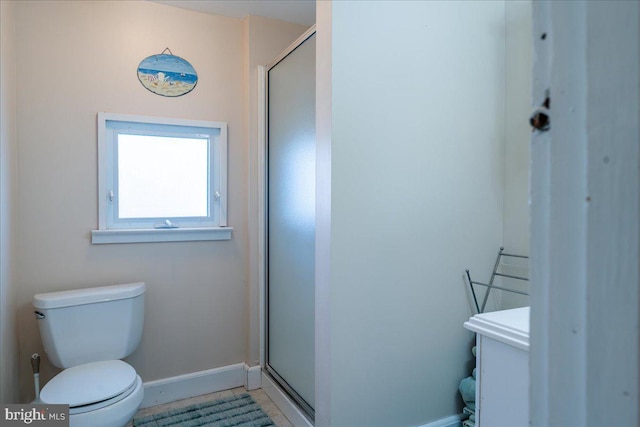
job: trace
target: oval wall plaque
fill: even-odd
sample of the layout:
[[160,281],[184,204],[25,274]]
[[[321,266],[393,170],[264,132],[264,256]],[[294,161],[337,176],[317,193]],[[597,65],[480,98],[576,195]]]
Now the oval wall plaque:
[[158,54],[147,57],[139,64],[137,72],[139,80],[144,87],[155,94],[168,97],[176,97],[184,95],[188,93],[194,89],[198,80],[197,74],[193,66],[187,61],[180,57],[170,54]]

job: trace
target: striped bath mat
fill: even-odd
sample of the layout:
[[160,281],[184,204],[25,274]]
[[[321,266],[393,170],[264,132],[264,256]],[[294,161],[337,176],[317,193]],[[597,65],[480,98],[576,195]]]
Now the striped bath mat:
[[133,418],[133,426],[138,427],[182,426],[187,427],[203,426],[214,427],[259,427],[276,426],[249,394],[242,394],[236,396],[170,410],[166,412]]

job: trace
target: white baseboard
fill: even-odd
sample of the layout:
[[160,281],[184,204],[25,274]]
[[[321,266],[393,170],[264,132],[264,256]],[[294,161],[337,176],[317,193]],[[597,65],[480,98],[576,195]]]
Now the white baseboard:
[[253,390],[261,388],[262,380],[262,371],[260,366],[253,366],[249,367],[246,363],[245,365],[246,378],[245,387],[248,390]]
[[[262,388],[272,401],[295,427],[313,427],[313,425],[301,411],[277,385],[266,375],[262,371],[260,366],[249,367],[245,362],[213,369],[187,374],[144,383],[144,397],[140,408],[145,408],[205,394],[217,392],[243,386],[248,390]],[[461,427],[461,418],[458,414],[431,422],[419,427]]]
[[[253,367],[249,368],[245,363],[239,363],[233,365],[182,375],[144,383],[144,398],[140,407],[143,408],[154,406],[178,400],[249,385],[248,373],[252,372]],[[250,373],[253,379],[252,386],[255,385],[255,373]]]
[[461,419],[460,415],[454,415],[448,417],[442,418],[421,426],[419,427],[461,427]]
[[262,372],[262,389],[278,408],[293,425],[295,427],[313,427],[313,425],[300,410],[296,404],[292,402],[286,394],[266,375]]

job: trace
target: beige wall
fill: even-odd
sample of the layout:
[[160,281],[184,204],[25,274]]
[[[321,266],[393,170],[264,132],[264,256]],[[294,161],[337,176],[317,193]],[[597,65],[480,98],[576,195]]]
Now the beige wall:
[[[531,126],[529,125],[528,118],[532,111],[531,91],[533,78],[532,71],[533,50],[532,29],[532,14],[530,1],[506,2],[505,3],[506,21],[506,88],[505,111],[505,203],[504,246],[511,252],[529,255],[529,186]],[[543,100],[537,100],[539,105]]]
[[[505,1],[506,21],[506,88],[505,111],[505,150],[504,154],[505,172],[503,243],[506,252],[527,255],[529,251],[530,232],[529,191],[531,128],[527,120],[533,110],[531,97],[533,77],[532,5],[530,1]],[[529,305],[529,297],[507,292],[501,292],[500,308],[505,309]],[[514,258],[503,258],[508,264],[503,272],[529,277],[528,263]],[[528,291],[529,286],[527,282],[509,279],[503,279],[502,284],[508,288]],[[538,106],[543,100],[537,100]]]
[[[16,7],[17,102],[18,157],[19,163],[17,208],[21,219],[16,227],[20,355],[21,400],[28,401],[33,395],[29,355],[34,352],[43,353],[36,324],[30,301],[35,293],[136,281],[147,282],[145,330],[141,346],[128,360],[146,381],[223,366],[248,360],[248,281],[248,143],[246,128],[246,59],[242,20],[177,9],[147,1],[58,2],[19,2]],[[228,187],[229,193],[228,222],[234,229],[231,241],[148,244],[90,245],[90,230],[97,228],[96,112],[100,111],[228,122],[229,129]],[[143,88],[136,76],[137,65],[145,57],[162,52],[165,47],[192,63],[200,77],[195,91],[178,98],[159,97]],[[45,360],[42,367],[42,384],[58,371]],[[279,22],[263,24],[277,34]],[[276,41],[270,51],[279,52],[283,43]],[[259,57],[256,52],[250,53],[249,58]]]
[[0,1],[0,165],[0,362],[0,402],[9,403],[18,401],[18,345],[16,325],[16,279],[14,245],[15,239],[14,229],[16,218],[15,212],[16,188],[16,123],[15,104],[16,98],[15,71],[14,25],[15,3],[11,1]]

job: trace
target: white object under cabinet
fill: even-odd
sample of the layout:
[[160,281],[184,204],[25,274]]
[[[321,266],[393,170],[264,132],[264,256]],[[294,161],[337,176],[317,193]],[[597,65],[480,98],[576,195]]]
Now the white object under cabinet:
[[463,326],[467,329],[477,333],[476,348],[476,427],[528,427],[529,420],[529,307],[478,314],[470,318]]

